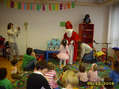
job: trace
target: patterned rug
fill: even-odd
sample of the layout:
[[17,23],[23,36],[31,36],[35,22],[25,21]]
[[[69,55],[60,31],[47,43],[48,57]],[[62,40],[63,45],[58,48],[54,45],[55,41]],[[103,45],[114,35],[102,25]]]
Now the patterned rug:
[[[32,73],[30,72],[26,72],[28,73],[25,73],[21,76],[23,76],[22,79],[18,80],[17,80],[13,83],[14,89],[26,89],[26,82],[29,75],[30,74]],[[109,71],[110,73],[111,69],[110,67],[106,65],[101,62],[99,62],[97,63],[98,67],[98,72],[101,79],[103,79],[105,77],[109,76]],[[58,78],[63,72],[63,68],[62,70],[59,66],[59,61],[58,61],[54,59],[48,61],[55,63],[54,64],[56,65],[55,69],[57,73]],[[102,86],[97,86],[99,85],[95,86],[85,86],[78,88],[81,89],[103,89]],[[75,63],[77,64],[70,65],[68,66],[70,70],[72,70],[78,72],[79,68],[79,63]],[[92,64],[85,64],[86,68],[86,72],[87,71],[90,69],[91,65]],[[117,86],[116,87],[115,89],[119,89],[119,85]],[[62,82],[60,81],[59,79],[58,84]],[[60,88],[62,87],[61,85]]]

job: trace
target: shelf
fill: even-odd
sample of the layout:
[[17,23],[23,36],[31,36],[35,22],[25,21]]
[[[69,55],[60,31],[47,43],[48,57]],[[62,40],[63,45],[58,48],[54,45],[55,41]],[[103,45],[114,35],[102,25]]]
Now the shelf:
[[79,37],[81,41],[88,44],[92,47],[93,47],[93,43],[94,31],[94,24],[79,24]]

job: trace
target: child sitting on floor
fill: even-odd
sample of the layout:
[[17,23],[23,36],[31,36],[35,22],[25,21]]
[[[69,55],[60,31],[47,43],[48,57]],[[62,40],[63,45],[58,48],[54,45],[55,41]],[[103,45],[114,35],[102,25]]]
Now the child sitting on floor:
[[88,77],[89,81],[93,82],[97,82],[101,80],[100,79],[98,75],[97,66],[97,64],[93,63],[95,64],[92,64],[91,68],[88,73]]
[[11,61],[12,66],[11,69],[11,77],[14,79],[21,79],[22,78],[18,72],[17,67],[17,60],[15,59]]
[[111,78],[115,85],[119,84],[119,61],[115,60],[117,61],[114,61],[113,66],[114,69],[110,72],[109,77]]
[[86,70],[84,65],[82,63],[79,67],[79,72],[77,73],[79,80],[79,85],[82,86],[86,86],[88,81],[88,78]]
[[62,89],[78,89],[78,82],[79,84],[78,78],[75,72],[71,70],[67,70],[67,72],[66,70],[62,78],[63,79],[64,87],[66,87]]
[[27,48],[26,53],[23,58],[23,60],[22,67],[24,71],[33,71],[36,63],[37,62],[35,54],[33,49],[31,48]]
[[48,62],[49,67],[49,71],[45,74],[45,76],[47,79],[51,88],[52,89],[58,89],[57,80],[56,72],[55,69],[55,65],[54,64],[50,62],[49,64]]
[[13,89],[12,83],[10,82],[11,81],[6,78],[7,72],[6,68],[0,68],[0,87],[2,87],[4,89]]

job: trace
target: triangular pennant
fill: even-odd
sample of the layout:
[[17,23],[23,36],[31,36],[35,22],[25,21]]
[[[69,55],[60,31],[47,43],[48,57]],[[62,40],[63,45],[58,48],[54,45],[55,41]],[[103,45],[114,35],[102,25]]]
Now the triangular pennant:
[[18,9],[21,9],[21,2],[19,2],[18,5]]
[[30,10],[32,10],[32,3],[30,3]]
[[36,7],[39,12],[40,9],[40,4],[37,4]]
[[52,10],[55,11],[55,4],[52,4]]
[[58,3],[56,3],[55,8],[56,11],[58,11],[59,7]]
[[7,0],[7,7],[10,8],[11,1],[9,0]]
[[62,10],[63,6],[62,2],[61,4],[60,2],[60,10]]
[[42,10],[45,11],[46,7],[45,9],[45,4],[42,5]]
[[18,4],[15,0],[14,4],[14,8],[18,8]]
[[30,10],[30,3],[27,3],[26,9],[29,10]]
[[52,8],[51,4],[49,4],[49,5],[49,9],[51,12]]
[[70,2],[68,2],[67,5],[68,9],[72,8],[71,7]]
[[24,4],[24,10],[28,9],[27,8],[27,4],[25,2]]
[[22,2],[22,10],[24,10],[24,2]]
[[76,3],[72,2],[72,8],[75,8],[75,4]]
[[11,1],[11,5],[10,3],[11,8],[14,8],[14,1]]

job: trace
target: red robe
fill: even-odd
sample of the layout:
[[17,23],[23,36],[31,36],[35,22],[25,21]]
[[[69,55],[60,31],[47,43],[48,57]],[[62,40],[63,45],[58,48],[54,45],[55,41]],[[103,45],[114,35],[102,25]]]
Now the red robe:
[[67,33],[64,34],[64,39],[68,40],[68,46],[73,39],[74,43],[73,42],[74,49],[74,53],[73,58],[73,62],[75,62],[77,58],[78,45],[78,43],[79,37],[77,33],[73,31],[72,34],[73,35],[69,38],[67,35]]

